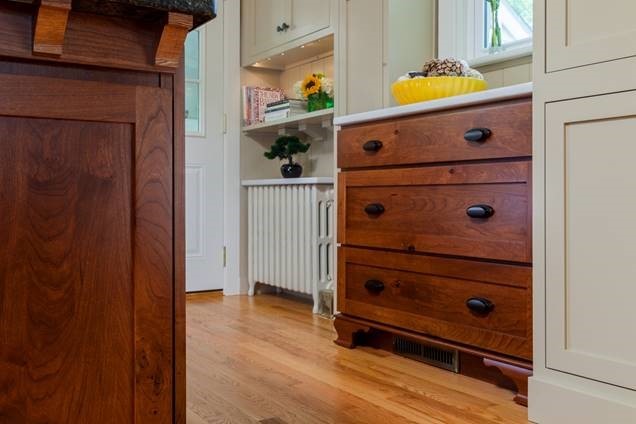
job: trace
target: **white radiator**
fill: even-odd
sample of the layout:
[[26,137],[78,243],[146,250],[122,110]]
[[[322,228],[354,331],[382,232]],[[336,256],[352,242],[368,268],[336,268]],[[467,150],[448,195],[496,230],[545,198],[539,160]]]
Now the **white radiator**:
[[[282,183],[274,179],[269,185],[267,180],[259,181],[246,181],[242,184],[248,187],[248,269],[249,295],[254,295],[255,284],[260,283],[291,291],[312,295],[314,303],[314,313],[318,312],[319,291],[326,289],[333,289],[333,267],[334,247],[333,226],[334,212],[334,192],[332,183],[315,183],[323,179],[312,179],[298,179],[296,183]],[[314,183],[301,183],[304,180]]]

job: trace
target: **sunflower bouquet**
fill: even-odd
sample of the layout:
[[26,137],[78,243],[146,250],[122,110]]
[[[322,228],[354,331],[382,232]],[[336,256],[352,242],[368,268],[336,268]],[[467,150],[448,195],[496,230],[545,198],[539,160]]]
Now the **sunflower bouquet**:
[[297,82],[294,87],[297,96],[307,100],[308,102],[308,111],[310,112],[322,109],[330,108],[334,106],[333,98],[334,94],[333,89],[333,81],[321,73],[313,73],[308,75],[302,80]]

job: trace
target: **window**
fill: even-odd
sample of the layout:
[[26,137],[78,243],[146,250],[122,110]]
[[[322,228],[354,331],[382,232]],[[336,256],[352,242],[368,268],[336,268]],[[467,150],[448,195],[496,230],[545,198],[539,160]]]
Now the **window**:
[[456,57],[468,60],[471,65],[480,65],[532,54],[533,0],[498,0],[499,7],[497,16],[500,30],[500,37],[493,37],[493,25],[494,17],[491,6],[491,2],[487,0],[444,0],[439,2],[438,26],[439,30],[439,57]]
[[187,135],[203,135],[203,126],[201,118],[203,114],[203,90],[202,69],[203,35],[202,29],[190,32],[187,37],[185,43],[185,125]]

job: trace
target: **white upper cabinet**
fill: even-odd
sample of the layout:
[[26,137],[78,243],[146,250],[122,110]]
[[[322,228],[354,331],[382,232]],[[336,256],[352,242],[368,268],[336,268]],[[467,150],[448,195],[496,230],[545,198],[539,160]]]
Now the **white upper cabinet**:
[[331,23],[331,1],[299,0],[292,0],[289,23],[290,27],[287,31],[289,40],[295,40],[329,27]]
[[285,30],[285,25],[288,25],[288,11],[292,0],[251,0],[243,3],[247,6],[246,10],[248,13],[244,15],[245,19],[245,24],[252,29],[251,33],[246,46],[250,50],[251,54],[255,54],[266,51],[287,41]]
[[247,66],[301,45],[314,39],[320,38],[333,33],[332,26],[332,1],[298,0],[242,0],[242,65]]
[[636,1],[614,0],[605,0],[601,2],[594,0],[546,0],[546,71],[550,72],[614,60],[627,57],[636,56]]

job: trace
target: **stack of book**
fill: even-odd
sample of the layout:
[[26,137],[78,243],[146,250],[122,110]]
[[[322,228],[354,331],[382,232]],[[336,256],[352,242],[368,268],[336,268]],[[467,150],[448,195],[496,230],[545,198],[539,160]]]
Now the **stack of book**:
[[267,104],[264,115],[264,122],[271,122],[287,118],[291,116],[306,113],[307,109],[307,102],[305,101],[293,99],[283,99],[278,101],[269,103]]
[[281,89],[273,88],[265,88],[244,86],[242,90],[243,94],[243,119],[246,126],[257,124],[265,121],[265,112],[269,103],[277,102],[285,98],[283,91]]

